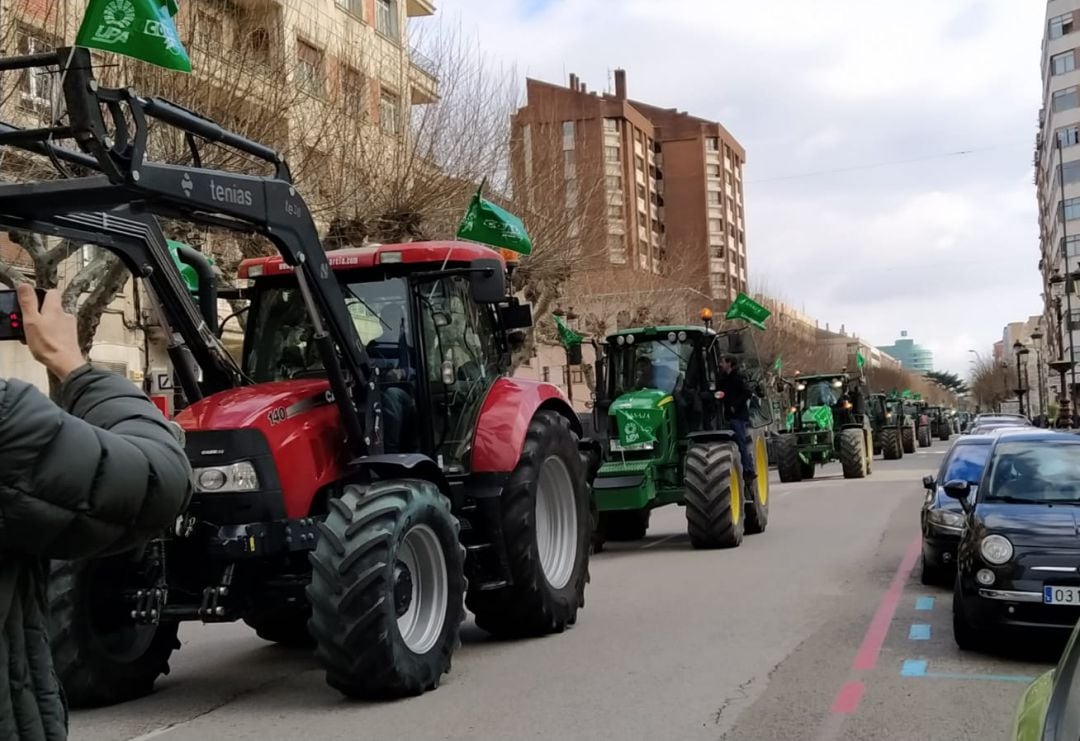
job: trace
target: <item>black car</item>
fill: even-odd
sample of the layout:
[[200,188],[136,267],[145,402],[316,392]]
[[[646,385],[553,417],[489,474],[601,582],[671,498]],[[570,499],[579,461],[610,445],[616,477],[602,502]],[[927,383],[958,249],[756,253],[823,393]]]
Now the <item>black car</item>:
[[924,477],[923,484],[927,491],[920,515],[923,540],[921,580],[923,584],[951,584],[955,562],[955,558],[965,519],[961,503],[945,494],[944,483],[950,481],[965,481],[975,486],[980,480],[994,437],[989,435],[968,435],[957,439],[944,457],[937,475]]
[[1005,627],[1031,627],[1072,630],[1080,615],[1080,436],[1035,428],[1001,430],[995,435],[983,474],[975,491],[967,481],[950,481],[945,484],[946,493],[960,502],[967,514],[958,550],[953,606],[954,636],[961,649],[981,647],[991,633]]

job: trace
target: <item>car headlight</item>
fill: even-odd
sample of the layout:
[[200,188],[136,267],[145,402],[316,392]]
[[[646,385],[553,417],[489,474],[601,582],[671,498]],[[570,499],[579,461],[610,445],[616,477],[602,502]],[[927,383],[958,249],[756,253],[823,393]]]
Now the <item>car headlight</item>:
[[227,465],[199,468],[193,469],[193,478],[196,492],[217,493],[252,491],[259,489],[259,481],[258,476],[252,463],[247,460]]
[[928,515],[928,520],[933,523],[948,527],[960,528],[963,526],[965,519],[963,515],[959,513],[951,511],[938,509],[932,509]]
[[1001,565],[1006,563],[1012,558],[1014,551],[1012,544],[1008,539],[1000,535],[989,535],[982,540],[980,546],[980,552],[984,560],[988,563],[994,565]]

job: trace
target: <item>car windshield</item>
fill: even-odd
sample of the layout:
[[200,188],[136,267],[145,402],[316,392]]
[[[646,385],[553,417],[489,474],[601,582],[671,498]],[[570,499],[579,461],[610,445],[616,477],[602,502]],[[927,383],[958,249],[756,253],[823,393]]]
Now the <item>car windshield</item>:
[[971,483],[978,483],[981,478],[986,462],[989,456],[990,448],[989,444],[958,444],[953,449],[947,463],[942,483],[955,480],[959,480]]
[[988,473],[984,500],[1043,503],[1065,502],[1080,503],[1080,440],[1044,440],[1003,442],[995,448]]
[[634,344],[612,345],[609,353],[612,375],[611,379],[613,398],[632,390],[655,389],[673,393],[680,381],[684,380],[694,351],[694,341],[672,343],[658,340],[644,341],[638,339]]

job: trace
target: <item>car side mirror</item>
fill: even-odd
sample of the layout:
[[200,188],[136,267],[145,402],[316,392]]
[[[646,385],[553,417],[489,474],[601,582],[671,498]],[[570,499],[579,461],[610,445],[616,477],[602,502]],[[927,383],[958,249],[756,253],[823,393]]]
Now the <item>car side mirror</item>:
[[928,490],[932,490],[936,488],[936,482],[933,476],[928,475],[923,477],[922,482],[923,487]]
[[960,503],[965,512],[969,512],[971,508],[969,497],[971,490],[971,485],[969,482],[960,480],[951,480],[945,484],[944,489],[946,495]]

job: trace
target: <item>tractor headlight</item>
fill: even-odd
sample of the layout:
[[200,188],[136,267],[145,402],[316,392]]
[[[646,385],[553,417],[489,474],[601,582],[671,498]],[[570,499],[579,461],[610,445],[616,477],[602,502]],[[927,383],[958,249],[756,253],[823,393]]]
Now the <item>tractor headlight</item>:
[[796,386],[796,390],[799,391],[805,391],[807,386],[803,383],[798,383]]
[[893,413],[891,412],[886,412],[885,417],[887,420],[892,419],[893,415]]
[[1006,563],[1012,558],[1014,551],[1012,544],[1008,539],[1000,535],[989,535],[982,540],[980,546],[980,552],[984,560],[988,563],[994,565],[1001,565]]
[[205,493],[220,493],[254,491],[259,488],[259,481],[257,473],[252,463],[248,461],[243,461],[228,465],[199,468],[194,469],[193,474],[195,491]]

